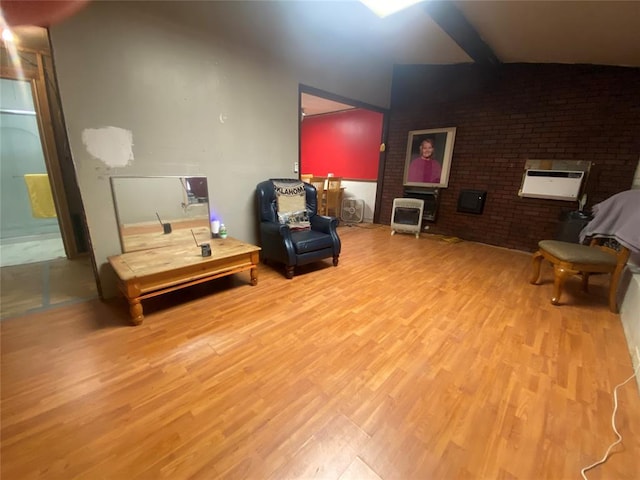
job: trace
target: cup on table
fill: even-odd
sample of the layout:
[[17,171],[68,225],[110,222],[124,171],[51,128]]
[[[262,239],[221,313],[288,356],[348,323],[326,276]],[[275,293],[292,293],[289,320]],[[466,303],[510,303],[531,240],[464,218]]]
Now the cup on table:
[[218,220],[214,220],[212,221],[211,222],[211,231],[213,236],[216,237],[218,236],[220,228],[220,221]]

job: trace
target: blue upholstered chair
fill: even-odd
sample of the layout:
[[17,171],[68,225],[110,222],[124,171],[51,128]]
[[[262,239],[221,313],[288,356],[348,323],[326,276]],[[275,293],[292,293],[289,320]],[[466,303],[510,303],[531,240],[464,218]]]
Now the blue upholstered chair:
[[[314,186],[303,182],[306,212],[309,222],[309,228],[302,230],[295,230],[280,222],[278,214],[278,200],[275,186],[271,179],[258,184],[256,190],[258,209],[260,240],[262,249],[261,253],[263,261],[272,261],[284,264],[286,278],[293,278],[296,266],[312,263],[328,258],[332,258],[334,267],[338,265],[341,243],[337,232],[338,218],[317,215],[317,194]],[[297,179],[274,179],[275,181],[299,186],[301,182]]]

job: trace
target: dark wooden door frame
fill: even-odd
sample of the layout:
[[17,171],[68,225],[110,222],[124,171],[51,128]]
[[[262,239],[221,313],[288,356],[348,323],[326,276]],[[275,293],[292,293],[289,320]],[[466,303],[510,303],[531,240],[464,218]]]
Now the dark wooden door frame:
[[[331,93],[308,85],[300,84],[298,96],[298,118],[302,120],[302,109],[301,98],[304,93],[352,106],[362,109],[377,112],[383,114],[383,122],[380,143],[382,147],[386,145],[386,140],[388,132],[389,114],[389,110],[384,108],[378,107],[370,104]],[[379,156],[378,175],[376,182],[376,196],[373,221],[375,223],[379,223],[380,212],[382,203],[382,194],[384,174],[384,170],[386,163],[386,147],[381,149]],[[299,172],[301,168],[300,160],[301,158],[301,121],[299,121],[298,142],[298,160]]]

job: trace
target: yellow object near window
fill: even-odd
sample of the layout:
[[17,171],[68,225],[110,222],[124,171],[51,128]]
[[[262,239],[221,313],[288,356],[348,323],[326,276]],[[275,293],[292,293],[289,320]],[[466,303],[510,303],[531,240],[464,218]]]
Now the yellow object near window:
[[57,217],[49,179],[47,174],[25,174],[24,177],[27,188],[32,211],[33,218],[53,218]]

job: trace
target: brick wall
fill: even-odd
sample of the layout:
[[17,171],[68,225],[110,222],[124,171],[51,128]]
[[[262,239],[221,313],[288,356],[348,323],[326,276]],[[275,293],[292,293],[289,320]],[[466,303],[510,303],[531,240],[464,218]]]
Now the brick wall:
[[[383,175],[381,223],[390,223],[393,198],[403,196],[403,175],[408,131],[457,126],[448,188],[440,190],[438,218],[429,231],[520,250],[533,251],[539,239],[554,237],[560,213],[577,209],[575,202],[518,197],[526,159],[557,160],[588,160],[594,162],[586,186],[588,207],[616,193],[630,188],[640,154],[640,69],[634,68],[573,65],[509,64],[494,69],[472,65],[434,66],[395,66],[387,150]],[[456,213],[457,197],[461,189],[487,190],[487,198],[483,215]]]

